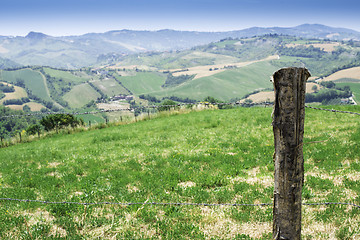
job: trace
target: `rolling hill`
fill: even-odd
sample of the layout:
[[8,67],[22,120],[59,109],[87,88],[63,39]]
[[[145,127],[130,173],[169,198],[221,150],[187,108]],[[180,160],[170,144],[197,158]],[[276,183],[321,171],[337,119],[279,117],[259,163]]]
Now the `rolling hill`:
[[224,32],[199,32],[167,30],[151,31],[137,31],[125,30],[111,31],[103,33],[91,33],[78,36],[53,37],[42,33],[34,32],[30,32],[26,37],[4,37],[0,38],[0,57],[10,59],[12,63],[7,63],[3,68],[8,66],[14,62],[24,65],[37,65],[66,68],[71,69],[94,65],[110,59],[120,59],[124,56],[134,53],[154,51],[172,51],[188,49],[196,46],[218,41],[227,38],[245,38],[267,34],[271,34],[288,35],[307,38],[315,38],[335,40],[360,40],[360,33],[349,29],[334,28],[317,24],[305,24],[291,28],[262,28],[256,27],[236,31]]
[[[314,77],[325,77],[339,70],[353,74],[353,70],[342,70],[360,65],[360,43],[355,41],[335,41],[316,39],[310,39],[272,34],[262,36],[246,38],[228,38],[208,44],[198,46],[182,51],[146,52],[123,56],[119,59],[115,58],[107,59],[101,66],[71,70],[39,66],[0,70],[0,81],[16,84],[25,88],[30,98],[52,110],[64,110],[83,109],[87,106],[93,108],[97,106],[93,104],[111,100],[115,96],[133,95],[137,97],[141,95],[149,95],[161,99],[173,96],[180,98],[188,98],[200,101],[209,96],[225,101],[240,99],[252,92],[272,88],[270,78],[275,70],[282,67],[290,66],[307,67]],[[35,33],[27,37],[35,41],[44,40],[52,37]]]

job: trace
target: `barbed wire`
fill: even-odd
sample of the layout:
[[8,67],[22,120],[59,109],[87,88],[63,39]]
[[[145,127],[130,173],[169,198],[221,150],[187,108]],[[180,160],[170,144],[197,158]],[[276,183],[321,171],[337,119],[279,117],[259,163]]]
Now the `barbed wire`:
[[244,106],[248,107],[264,105],[266,106],[268,105],[272,105],[272,103],[242,103],[238,102],[220,103],[197,102],[193,103],[181,103],[174,105],[156,105],[140,106],[127,108],[111,109],[94,111],[84,112],[41,112],[24,114],[12,115],[0,116],[0,119],[13,118],[23,117],[30,116],[53,115],[58,114],[81,115],[91,115],[103,113],[119,112],[124,111],[128,111],[133,112],[138,109],[147,109],[170,108],[174,108],[184,106],[192,106],[196,105],[213,106],[217,105],[218,106],[232,105],[241,106],[245,107]]
[[[194,103],[181,103],[174,105],[156,105],[140,106],[127,108],[111,109],[94,111],[84,112],[41,112],[24,114],[12,115],[0,116],[0,119],[14,118],[30,116],[54,115],[57,114],[81,115],[92,115],[104,113],[120,112],[124,111],[133,112],[138,109],[144,109],[173,108],[185,106],[203,105],[204,106],[222,106],[231,105],[243,107],[264,106],[269,106],[274,104],[270,102],[252,103],[243,103],[237,102],[219,103],[197,102]],[[332,109],[328,109],[313,107],[305,105],[305,109],[306,108],[317,110],[327,111],[337,113],[344,113],[349,114],[360,115],[358,112],[344,111],[336,110]]]
[[[72,202],[64,201],[60,202],[54,201],[48,201],[36,200],[26,199],[6,198],[0,198],[0,201],[8,201],[29,202],[45,204],[63,204],[86,205],[121,205],[125,206],[138,205],[165,205],[188,206],[232,206],[236,207],[241,206],[249,206],[260,207],[273,205],[273,203],[246,204],[236,203],[181,203],[179,202],[175,203],[169,202],[165,203],[157,202]],[[302,205],[314,206],[319,205],[346,205],[353,206],[360,209],[360,206],[353,203],[333,202],[323,202],[321,203],[302,203]]]
[[351,114],[360,115],[360,113],[347,111],[343,111],[331,109],[327,109],[314,107],[308,106],[307,105],[304,107],[317,110],[327,111],[337,113],[344,113]]

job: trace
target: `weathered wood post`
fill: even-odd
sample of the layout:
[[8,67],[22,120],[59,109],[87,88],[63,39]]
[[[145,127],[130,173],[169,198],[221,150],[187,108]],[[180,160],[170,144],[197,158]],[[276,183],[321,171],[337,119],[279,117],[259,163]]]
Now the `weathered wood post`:
[[301,240],[301,208],[302,200],[301,196],[304,177],[303,144],[306,81],[310,75],[306,68],[292,68],[283,68],[274,73],[273,78],[275,97],[273,116],[273,125],[275,152],[274,155],[275,169],[274,178],[275,182],[274,187],[273,228],[273,239],[278,240],[278,239]]

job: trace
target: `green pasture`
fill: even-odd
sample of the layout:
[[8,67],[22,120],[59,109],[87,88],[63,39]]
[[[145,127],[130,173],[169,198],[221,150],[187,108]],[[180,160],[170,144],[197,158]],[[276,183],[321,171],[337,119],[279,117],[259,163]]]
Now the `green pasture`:
[[1,77],[3,81],[11,83],[15,83],[20,80],[24,81],[25,86],[30,90],[31,90],[33,94],[39,97],[44,100],[48,101],[52,101],[49,95],[49,91],[46,85],[46,81],[44,77],[40,72],[32,70],[32,69],[28,68],[24,69],[12,71],[1,70]]
[[74,108],[78,108],[82,107],[88,103],[93,100],[96,100],[99,96],[100,98],[100,94],[95,91],[89,84],[85,83],[83,84],[77,85],[73,87],[71,91],[67,93],[63,96],[63,99],[69,103],[70,107]]
[[188,97],[192,99],[203,100],[206,96],[211,96],[221,100],[228,101],[234,98],[240,98],[249,93],[259,89],[269,88],[273,86],[270,81],[270,77],[278,69],[268,62],[261,62],[257,63],[254,63],[247,66],[236,69],[226,71],[212,75],[212,76],[200,78],[190,81],[173,88],[165,89],[157,92],[147,93],[159,97],[171,96],[173,95],[181,97]]
[[163,76],[157,73],[151,72],[140,72],[133,76],[116,76],[117,79],[127,88],[132,92],[137,95],[143,94],[147,94],[152,92],[161,90],[161,84],[162,86],[165,82],[165,75]]
[[[51,68],[44,68],[45,73],[51,75],[49,76],[54,77],[58,79],[61,79],[66,82],[69,83],[79,84],[87,81],[91,78],[90,77],[85,75],[80,74],[80,72],[76,72],[76,74],[70,71],[60,70],[55,69]],[[78,75],[80,76],[77,76]]]
[[92,83],[106,95],[111,97],[112,96],[123,94],[127,95],[128,93],[128,91],[113,79],[109,78],[111,79],[106,79],[94,81]]
[[[150,120],[124,125],[99,125],[98,129],[70,134],[66,131],[30,142],[0,149],[0,198],[34,199],[52,201],[89,202],[139,202],[224,203],[271,203],[273,199],[273,176],[274,166],[272,157],[274,149],[271,116],[272,109],[259,107],[222,110],[208,110],[183,114],[165,112]],[[145,205],[97,205],[45,204],[25,202],[0,201],[0,238],[5,239],[272,239],[272,207],[191,206]],[[306,109],[304,142],[305,180],[303,202],[350,202],[360,205],[360,131],[359,116]],[[330,205],[326,206],[303,206],[303,239],[359,239],[360,209],[347,205]],[[343,106],[338,109],[360,112],[360,108],[356,106]]]

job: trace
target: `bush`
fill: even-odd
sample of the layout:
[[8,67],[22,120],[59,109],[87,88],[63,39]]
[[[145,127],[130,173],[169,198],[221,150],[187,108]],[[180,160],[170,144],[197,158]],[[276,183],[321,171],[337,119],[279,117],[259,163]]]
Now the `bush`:
[[58,131],[61,127],[62,128],[70,126],[74,128],[75,127],[81,125],[85,124],[84,123],[82,119],[77,118],[70,114],[54,114],[56,115],[52,115],[44,117],[40,122],[41,125],[43,125],[45,130],[47,131],[54,130],[54,129]]
[[161,103],[161,107],[158,108],[158,111],[164,111],[172,109],[170,108],[175,108],[173,109],[177,108],[177,103],[169,99],[166,100],[165,100]]
[[41,129],[42,129],[40,125],[38,124],[33,124],[35,125],[30,125],[26,130],[27,134],[29,135],[33,135],[37,134],[40,135]]

